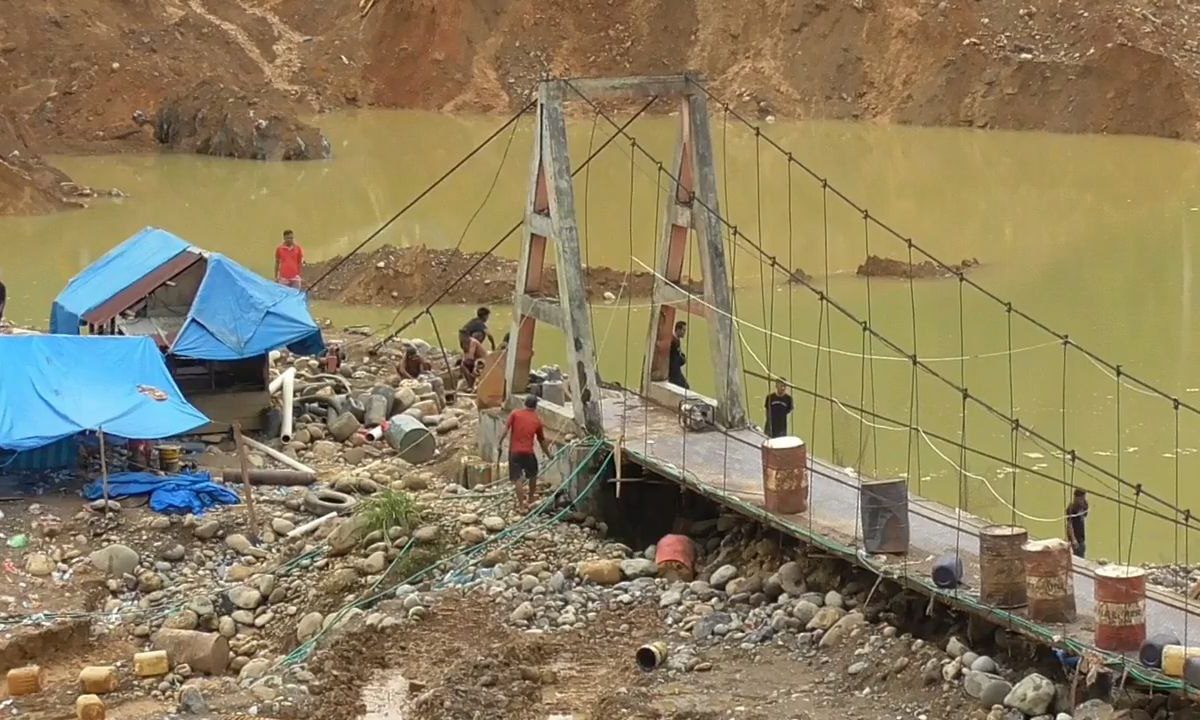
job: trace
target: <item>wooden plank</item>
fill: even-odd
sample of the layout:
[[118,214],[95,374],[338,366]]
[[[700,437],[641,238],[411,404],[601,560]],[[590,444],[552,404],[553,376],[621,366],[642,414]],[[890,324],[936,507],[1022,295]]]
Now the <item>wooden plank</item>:
[[[672,306],[677,312],[681,311],[692,312],[692,305],[688,293],[672,285],[663,282],[656,283],[653,294],[653,300],[656,304]],[[700,306],[698,314],[703,315],[704,307]]]
[[692,149],[694,153],[698,185],[696,196],[704,206],[693,205],[693,224],[697,233],[703,270],[706,301],[718,310],[710,314],[710,347],[717,388],[718,422],[727,428],[740,428],[747,424],[745,395],[738,332],[731,317],[733,306],[733,296],[723,239],[724,226],[719,216],[720,210],[715,159],[706,100],[703,94],[689,96]]
[[[668,376],[668,357],[676,310],[674,306],[661,302],[662,287],[668,287],[661,278],[655,276],[646,353],[645,373],[642,382],[642,392],[647,394],[652,383],[666,380]],[[658,252],[654,266],[657,274],[670,279],[674,265],[681,268],[689,232],[686,225],[681,235],[678,229],[682,226],[674,221],[677,207],[677,188],[671,187],[663,196],[663,214],[662,241],[658,243]],[[678,179],[683,162],[683,157],[688,148],[686,127],[689,107],[685,99],[680,106],[680,127],[673,156],[672,175]]]
[[559,300],[554,298],[534,297],[522,294],[518,299],[517,309],[521,315],[531,317],[540,322],[544,322],[560,329],[564,328],[565,322],[561,305]]
[[692,211],[690,207],[686,205],[676,203],[671,206],[670,211],[672,215],[670,219],[671,223],[676,226],[689,229],[692,227]]
[[566,124],[563,106],[564,83],[560,80],[541,84],[541,141],[546,154],[546,167],[549,192],[550,214],[553,218],[560,300],[563,309],[564,329],[567,338],[569,366],[566,370],[570,381],[575,417],[588,434],[603,436],[599,378],[597,374],[597,355],[594,347],[579,234],[576,219]]
[[254,496],[249,477],[249,459],[240,424],[236,422],[233,425],[233,433],[239,458],[240,470],[247,510],[249,539],[254,542],[258,542],[259,532]]
[[546,214],[536,213],[527,213],[525,221],[526,231],[544,237],[551,237],[553,232],[551,219]]
[[[664,75],[660,76],[635,76],[612,78],[586,78],[572,79],[568,81],[574,89],[592,99],[607,98],[616,96],[627,97],[644,97],[688,94],[699,91],[689,83],[689,75]],[[576,92],[568,92],[567,100],[578,99]],[[693,80],[700,81],[697,75]]]
[[510,398],[527,390],[537,321],[520,313],[520,299],[529,292],[541,289],[546,244],[552,233],[552,226],[541,233],[533,232],[534,217],[544,215],[548,207],[548,193],[545,174],[542,138],[543,110],[539,104],[536,117],[525,215],[527,224],[522,233],[522,245],[518,259],[518,272],[514,288],[513,313],[509,345],[505,363],[506,395]]

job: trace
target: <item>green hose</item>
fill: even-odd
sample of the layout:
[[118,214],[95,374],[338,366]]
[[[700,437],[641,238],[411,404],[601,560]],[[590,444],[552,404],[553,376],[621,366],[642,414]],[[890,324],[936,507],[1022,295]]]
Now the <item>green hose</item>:
[[[434,563],[418,571],[411,576],[381,591],[376,592],[379,582],[372,586],[367,596],[349,604],[338,610],[332,621],[312,638],[304,642],[271,669],[284,665],[290,666],[304,661],[312,652],[322,637],[337,625],[340,620],[350,611],[372,603],[392,593],[400,586],[423,581],[434,570],[465,555],[477,552],[493,544],[502,538],[513,533],[525,525],[555,499],[553,494],[536,507],[519,523],[476,545]],[[591,449],[562,485],[566,487],[590,461],[605,443],[591,440]],[[558,460],[574,447],[584,441],[578,441],[562,447],[549,461],[544,469],[539,472],[540,477]],[[604,469],[602,463],[584,492],[589,492]],[[555,519],[561,516],[565,510],[556,515]]]

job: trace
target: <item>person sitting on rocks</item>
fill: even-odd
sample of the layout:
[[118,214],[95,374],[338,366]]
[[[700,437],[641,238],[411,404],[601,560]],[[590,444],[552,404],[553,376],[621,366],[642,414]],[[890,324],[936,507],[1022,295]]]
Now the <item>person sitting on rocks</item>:
[[405,347],[405,354],[403,359],[397,368],[399,375],[403,378],[416,380],[424,373],[430,372],[432,367],[428,360],[423,357],[414,346],[409,345]]

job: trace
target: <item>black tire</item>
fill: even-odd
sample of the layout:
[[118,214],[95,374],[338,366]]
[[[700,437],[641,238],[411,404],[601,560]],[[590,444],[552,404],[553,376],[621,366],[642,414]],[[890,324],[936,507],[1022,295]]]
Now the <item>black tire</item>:
[[304,507],[312,513],[322,516],[332,512],[343,514],[350,511],[357,503],[355,498],[347,494],[328,489],[308,491],[304,499]]

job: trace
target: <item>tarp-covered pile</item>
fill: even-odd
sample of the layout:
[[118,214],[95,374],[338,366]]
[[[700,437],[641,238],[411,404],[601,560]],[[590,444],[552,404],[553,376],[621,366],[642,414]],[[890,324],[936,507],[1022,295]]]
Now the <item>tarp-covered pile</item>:
[[78,334],[83,318],[158,269],[184,253],[200,253],[207,259],[206,272],[183,325],[167,352],[178,356],[204,360],[235,360],[258,356],[284,347],[303,355],[319,354],[324,348],[321,333],[310,312],[303,292],[271,282],[222,255],[201,250],[169,232],[155,228],[146,228],[109,252],[74,278],[56,299],[52,309],[51,333]]
[[[208,509],[217,505],[238,504],[240,500],[239,496],[229,488],[213,483],[210,473],[204,472],[177,474],[162,476],[145,472],[125,472],[112,475],[108,482],[108,498],[117,499],[148,495],[150,508],[156,512],[167,514],[189,514],[201,515]],[[101,499],[104,495],[103,481],[95,481],[84,488],[84,497],[89,500]]]
[[207,417],[185,400],[172,378],[154,341],[148,338],[118,337],[87,337],[52,335],[28,335],[20,336],[0,336],[0,449],[19,451],[35,449],[81,432],[103,429],[107,433],[129,439],[158,439],[184,434],[210,422]]

